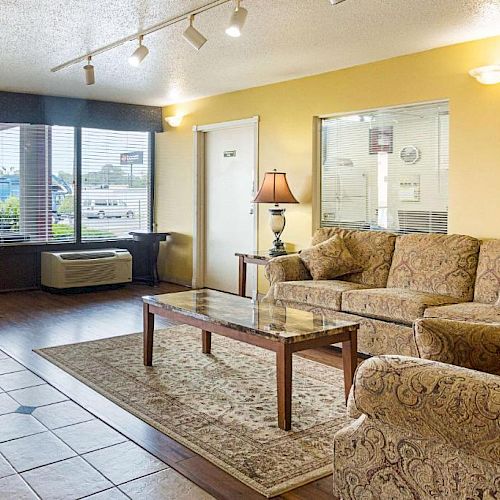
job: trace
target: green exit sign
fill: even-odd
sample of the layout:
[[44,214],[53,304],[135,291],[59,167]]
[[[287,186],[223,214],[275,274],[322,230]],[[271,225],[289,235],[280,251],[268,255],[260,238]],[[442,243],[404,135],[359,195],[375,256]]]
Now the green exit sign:
[[236,157],[236,150],[231,150],[233,151],[223,151],[225,152],[223,154],[225,158],[232,157]]

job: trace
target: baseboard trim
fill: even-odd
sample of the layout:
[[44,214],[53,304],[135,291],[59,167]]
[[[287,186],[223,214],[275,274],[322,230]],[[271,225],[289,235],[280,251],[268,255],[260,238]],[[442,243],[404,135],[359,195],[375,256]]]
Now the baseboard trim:
[[160,279],[161,282],[166,283],[172,283],[177,285],[184,286],[190,288],[192,288],[192,284],[191,281],[177,280],[179,279],[172,278],[168,278],[168,277],[165,279]]

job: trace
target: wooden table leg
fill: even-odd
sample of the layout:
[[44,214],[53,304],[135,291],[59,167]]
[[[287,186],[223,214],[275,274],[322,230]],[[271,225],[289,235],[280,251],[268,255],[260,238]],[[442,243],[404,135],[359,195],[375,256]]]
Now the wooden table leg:
[[149,304],[145,303],[143,305],[143,322],[144,326],[143,335],[144,348],[143,346],[144,364],[146,366],[152,366],[153,346],[154,322],[154,315],[149,310]]
[[245,257],[243,256],[239,256],[239,280],[238,291],[239,295],[245,297],[246,295],[246,286],[247,268],[247,264],[245,261]]
[[206,354],[210,354],[211,352],[211,333],[210,331],[202,330],[202,352]]
[[292,352],[289,345],[281,343],[276,353],[277,365],[277,389],[278,411],[278,427],[284,430],[291,430],[291,410],[292,388]]
[[354,379],[354,375],[357,365],[357,332],[353,331],[350,335],[350,340],[342,342],[342,353],[343,363],[344,379],[345,395],[346,403]]

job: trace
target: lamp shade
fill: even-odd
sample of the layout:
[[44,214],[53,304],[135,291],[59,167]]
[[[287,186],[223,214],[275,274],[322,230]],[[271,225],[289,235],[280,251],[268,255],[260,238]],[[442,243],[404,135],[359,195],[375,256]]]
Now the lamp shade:
[[256,203],[272,203],[276,204],[283,203],[299,203],[290,190],[286,177],[286,173],[274,171],[270,172],[266,172],[261,187],[253,201]]

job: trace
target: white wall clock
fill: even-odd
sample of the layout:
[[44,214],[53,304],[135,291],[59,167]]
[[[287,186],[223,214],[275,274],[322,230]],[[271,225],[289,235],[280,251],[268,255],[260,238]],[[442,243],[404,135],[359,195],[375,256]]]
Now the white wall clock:
[[404,162],[408,164],[414,164],[419,160],[421,155],[420,150],[416,147],[411,145],[409,146],[403,147],[400,152],[400,157],[403,161]]

